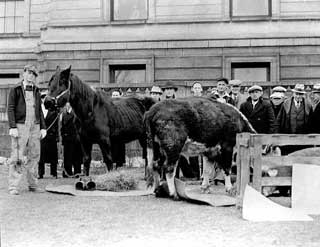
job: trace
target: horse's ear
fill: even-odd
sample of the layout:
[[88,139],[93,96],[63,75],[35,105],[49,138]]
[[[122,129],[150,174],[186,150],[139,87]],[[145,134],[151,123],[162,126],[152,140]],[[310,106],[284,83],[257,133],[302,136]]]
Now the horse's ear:
[[69,79],[71,70],[71,66],[70,64],[69,68],[66,69],[61,72],[61,75],[64,79],[65,77],[68,81]]
[[60,72],[60,70],[61,70],[59,65],[57,65],[56,70],[56,72]]

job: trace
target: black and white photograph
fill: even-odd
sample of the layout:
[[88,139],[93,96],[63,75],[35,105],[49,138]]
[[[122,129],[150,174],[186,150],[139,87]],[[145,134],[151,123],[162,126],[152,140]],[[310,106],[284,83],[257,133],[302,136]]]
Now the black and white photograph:
[[0,0],[0,247],[72,247],[76,246],[149,247],[179,246],[186,247],[208,246],[221,247],[315,247],[320,245],[320,0]]

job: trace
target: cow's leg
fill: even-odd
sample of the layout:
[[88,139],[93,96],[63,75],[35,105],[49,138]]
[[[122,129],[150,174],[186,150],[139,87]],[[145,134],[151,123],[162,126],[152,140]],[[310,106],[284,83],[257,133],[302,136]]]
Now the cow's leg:
[[139,142],[142,148],[142,158],[144,159],[145,163],[145,176],[146,178],[147,174],[148,161],[150,161],[148,153],[147,146],[146,136],[144,134],[143,138],[141,138],[140,137]]
[[148,161],[146,178],[147,182],[147,187],[153,186],[153,191],[156,191],[160,184],[160,174],[158,170],[158,166],[157,161],[154,160],[154,150],[151,148],[147,148],[147,151]]
[[230,144],[229,146],[222,150],[221,155],[222,161],[221,159],[222,164],[221,164],[223,168],[225,176],[225,190],[229,193],[234,193],[233,191],[233,187],[231,181],[231,175],[230,177],[232,162],[233,153],[233,149]]
[[206,156],[203,156],[203,180],[201,185],[201,189],[202,193],[210,193],[210,183],[209,181],[210,177],[214,177],[215,172],[214,163],[210,162]]
[[170,196],[173,197],[174,200],[178,200],[179,197],[178,196],[176,189],[174,180],[176,172],[178,160],[175,165],[166,170],[166,173],[165,173]]

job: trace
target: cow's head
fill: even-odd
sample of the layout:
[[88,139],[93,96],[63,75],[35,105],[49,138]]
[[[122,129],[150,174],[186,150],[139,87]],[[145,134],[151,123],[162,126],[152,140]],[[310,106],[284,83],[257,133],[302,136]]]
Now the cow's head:
[[172,172],[177,161],[180,153],[188,136],[188,132],[185,125],[181,122],[176,120],[170,119],[162,119],[157,121],[157,128],[156,135],[160,142],[160,146],[166,156],[166,160],[164,165],[167,172]]

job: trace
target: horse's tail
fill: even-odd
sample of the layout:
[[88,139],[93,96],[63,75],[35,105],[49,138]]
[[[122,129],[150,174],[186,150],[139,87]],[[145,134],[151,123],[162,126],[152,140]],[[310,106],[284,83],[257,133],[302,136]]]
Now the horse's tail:
[[144,97],[141,99],[146,111],[147,111],[156,103],[158,102],[153,98],[151,97],[146,97],[148,96]]

